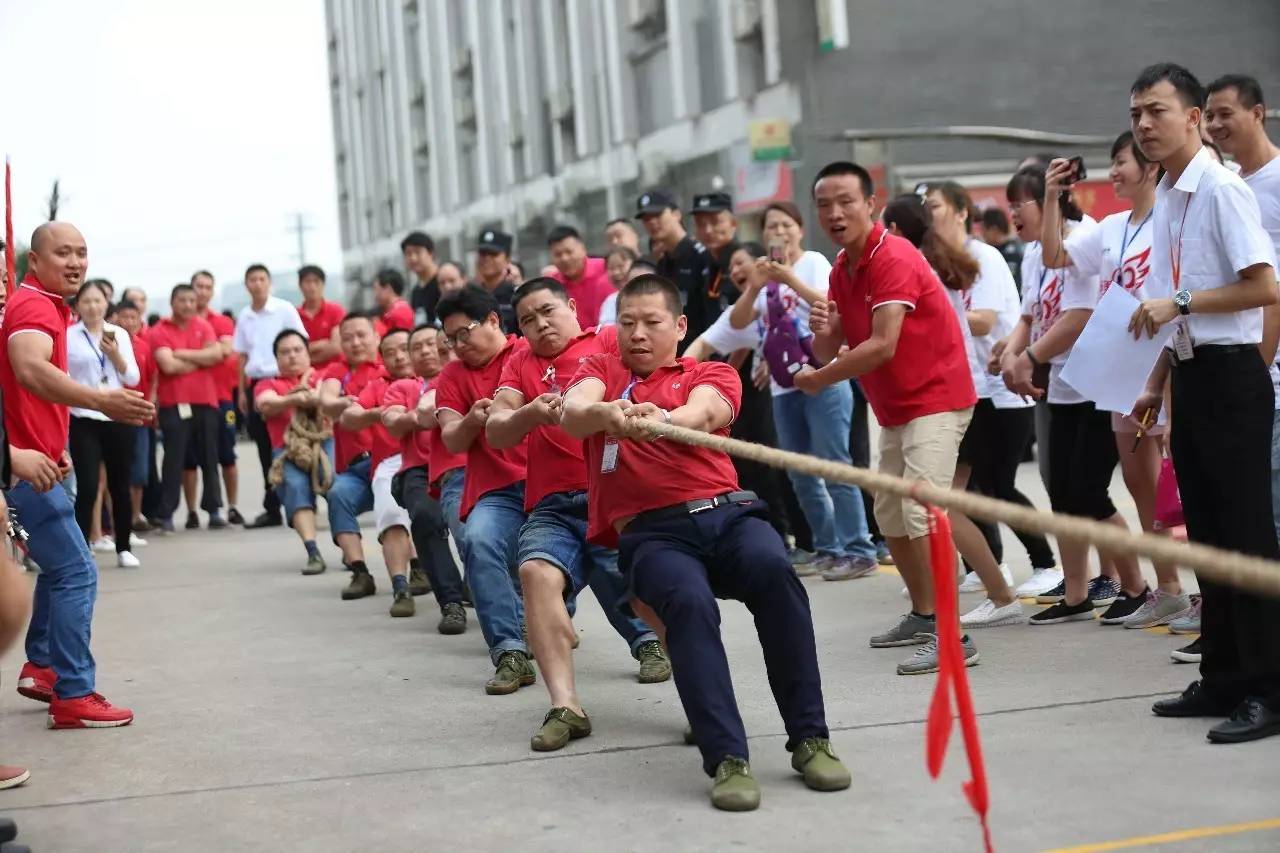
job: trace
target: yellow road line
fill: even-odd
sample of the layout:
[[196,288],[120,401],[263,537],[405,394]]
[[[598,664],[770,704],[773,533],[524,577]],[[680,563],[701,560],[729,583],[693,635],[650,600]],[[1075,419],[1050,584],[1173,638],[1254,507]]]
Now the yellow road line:
[[1260,821],[1196,828],[1140,837],[1054,849],[1044,853],[1101,853],[1109,851],[1185,841],[1203,838],[1221,836],[1276,829],[1280,829],[1280,817]]

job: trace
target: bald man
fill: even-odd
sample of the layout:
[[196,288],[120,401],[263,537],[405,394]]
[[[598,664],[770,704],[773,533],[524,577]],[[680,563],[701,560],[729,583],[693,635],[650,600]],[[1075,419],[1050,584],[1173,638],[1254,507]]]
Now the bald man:
[[86,276],[88,255],[84,237],[69,223],[49,222],[34,231],[30,245],[28,274],[10,299],[0,329],[0,385],[4,399],[4,426],[11,448],[42,454],[52,475],[18,476],[7,497],[29,534],[29,551],[41,568],[36,585],[33,610],[26,639],[27,659],[19,675],[18,690],[23,696],[49,704],[48,723],[51,728],[117,727],[132,722],[132,711],[114,706],[95,691],[95,662],[88,646],[96,590],[97,566],[75,521],[73,505],[67,493],[55,484],[71,470],[66,448],[70,407],[92,408],[119,422],[140,424],[154,416],[154,407],[136,391],[84,386],[67,375],[67,329],[70,312],[64,299],[75,294]]

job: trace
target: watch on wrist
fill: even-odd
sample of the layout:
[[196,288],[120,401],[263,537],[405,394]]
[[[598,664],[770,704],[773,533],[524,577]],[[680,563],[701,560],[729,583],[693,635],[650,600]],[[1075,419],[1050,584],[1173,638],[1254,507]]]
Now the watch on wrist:
[[1173,301],[1180,314],[1185,316],[1190,314],[1192,294],[1189,290],[1184,289],[1176,292],[1173,296]]
[[1029,346],[1023,350],[1023,352],[1034,367],[1040,367],[1042,363],[1036,358],[1032,352]]
[[666,424],[670,425],[672,422],[671,416],[669,410],[661,408],[660,407],[660,411],[663,417]]

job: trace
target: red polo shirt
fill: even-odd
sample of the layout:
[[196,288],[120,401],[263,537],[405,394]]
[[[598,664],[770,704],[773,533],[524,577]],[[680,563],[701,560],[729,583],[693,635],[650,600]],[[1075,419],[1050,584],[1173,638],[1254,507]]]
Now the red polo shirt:
[[52,341],[52,364],[65,373],[67,369],[67,347],[66,332],[70,311],[61,296],[45,291],[34,276],[29,275],[8,297],[0,331],[0,386],[3,390],[4,403],[3,410],[4,424],[9,444],[18,449],[37,450],[56,462],[60,460],[66,448],[69,426],[69,408],[44,400],[26,389],[18,382],[9,360],[8,345],[10,338],[16,334],[43,334]]
[[147,399],[151,398],[155,385],[158,370],[151,347],[144,336],[131,336],[131,343],[136,361],[139,368],[139,382],[129,388],[143,394]]
[[583,271],[578,278],[570,280],[558,269],[549,276],[564,286],[567,293],[575,302],[578,319],[582,328],[586,329],[598,326],[600,308],[605,299],[615,294],[617,291],[607,276],[606,263],[603,258],[589,257],[585,260]]
[[[392,436],[379,421],[366,429],[372,437],[371,462],[371,475],[382,462],[400,452],[400,441]],[[384,399],[391,383],[389,377],[382,375],[373,379],[363,388],[358,397],[357,403],[366,410],[381,408],[384,404]]]
[[[293,417],[294,411],[291,407],[272,418],[264,418],[272,449],[284,448],[286,430]],[[258,380],[253,387],[255,403],[268,389],[281,396],[285,396],[299,384],[299,377],[277,377]],[[313,373],[309,385],[314,388],[319,384],[320,377],[318,373]]]
[[[437,380],[437,410],[451,410],[464,418],[476,400],[494,397],[503,369],[510,358],[528,348],[527,340],[510,335],[502,349],[483,367],[474,370],[458,359],[447,364]],[[473,441],[467,452],[466,476],[459,516],[465,520],[478,499],[488,493],[525,480],[526,473],[526,442],[504,450],[496,450],[490,447],[482,433]]]
[[[618,354],[616,326],[609,326],[602,330],[589,329],[576,338],[557,356],[551,359],[540,357],[527,347],[507,360],[499,381],[499,389],[508,388],[522,395],[525,403],[547,392],[561,393],[589,356],[601,353]],[[561,492],[582,491],[588,487],[583,442],[570,436],[559,426],[542,425],[534,429],[527,437],[528,470],[526,484],[525,509],[530,510],[546,496]]]
[[[219,365],[212,369],[219,402],[231,402],[239,383],[239,356],[233,352]],[[218,339],[227,338],[234,339],[235,331],[235,322],[219,312],[207,311],[200,317],[209,323]]]
[[[452,470],[465,467],[467,463],[467,453],[453,453],[444,445],[439,427],[427,432],[429,443],[429,450],[428,474],[432,489],[431,493],[433,497],[439,498],[439,489],[435,486],[445,474]],[[428,384],[428,391],[436,391],[440,380],[439,375]]]
[[[169,375],[160,370],[157,403],[159,408],[172,407],[180,404],[218,406],[219,398],[215,377],[216,367],[198,369],[189,373],[178,375]],[[192,317],[185,326],[178,326],[171,317],[162,319],[148,333],[148,342],[154,352],[164,348],[172,350],[198,350],[217,340],[213,327],[200,317]]]
[[958,320],[938,278],[921,253],[906,239],[890,234],[877,222],[868,238],[855,272],[851,273],[845,251],[840,252],[830,276],[830,297],[836,301],[850,349],[871,337],[873,311],[881,305],[900,303],[908,306],[894,355],[886,364],[858,378],[881,427],[900,427],[919,417],[975,406],[977,398]]
[[[332,379],[339,382],[341,394],[358,398],[367,384],[377,377],[385,375],[382,365],[376,361],[367,362],[353,369],[349,368],[345,360],[340,359],[330,364],[321,375],[321,381]],[[335,423],[334,428],[335,458],[335,470],[339,473],[346,470],[351,459],[364,452],[373,452],[373,437],[369,429],[352,432],[344,429]]]
[[[725,453],[669,441],[644,442],[620,439],[615,467],[610,473],[601,471],[607,436],[599,432],[585,439],[589,503],[588,540],[609,547],[616,547],[618,539],[614,526],[615,521],[643,512],[698,498],[712,497],[739,489],[738,478],[730,457]],[[709,385],[728,402],[736,419],[741,399],[741,383],[736,370],[722,362],[701,362],[682,357],[675,365],[661,368],[631,387],[630,399],[635,403],[650,402],[669,411],[684,405],[695,388]],[[570,384],[570,388],[586,380],[603,382],[605,402],[620,399],[635,377],[616,354],[601,354],[588,357]],[[726,437],[729,433],[729,424],[714,433]]]
[[[302,323],[310,342],[327,341],[331,339],[333,329],[337,327],[346,315],[346,311],[340,304],[325,300],[316,314],[312,315],[307,313],[305,303],[299,306],[298,311]],[[336,357],[321,361],[313,361],[313,366],[318,370],[322,370],[340,358]]]
[[[402,457],[402,470],[429,465],[431,448],[430,431],[414,429],[399,439],[400,453]],[[402,406],[410,413],[414,412],[422,395],[428,386],[428,380],[420,377],[409,379],[402,379],[392,382],[388,388],[383,399],[383,405],[387,407],[398,405]]]
[[375,322],[375,328],[379,336],[383,336],[389,331],[396,329],[411,331],[414,327],[414,313],[412,308],[405,299],[397,298],[389,309]]

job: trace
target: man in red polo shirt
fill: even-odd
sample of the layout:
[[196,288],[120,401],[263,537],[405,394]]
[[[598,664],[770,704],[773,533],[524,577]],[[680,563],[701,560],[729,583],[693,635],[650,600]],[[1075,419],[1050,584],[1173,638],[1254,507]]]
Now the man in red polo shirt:
[[550,277],[561,284],[576,306],[576,314],[580,327],[587,329],[597,326],[601,306],[606,299],[615,295],[616,291],[607,274],[606,263],[603,258],[589,257],[579,232],[571,226],[561,225],[552,229],[548,237],[548,248],[555,270]]
[[[225,521],[219,517],[211,517],[209,526],[214,527],[230,524],[243,524],[244,520],[236,506],[238,498],[238,473],[236,454],[237,426],[235,397],[239,387],[239,358],[233,349],[235,330],[235,321],[211,308],[215,285],[213,274],[203,270],[193,274],[191,281],[197,296],[197,316],[211,325],[225,354],[223,361],[212,370],[218,399],[218,429],[217,458],[222,471],[223,484],[226,491],[228,511]],[[196,472],[199,457],[193,445],[186,458],[183,487],[188,510],[187,529],[197,529],[200,523],[195,512]]]
[[670,678],[671,667],[653,630],[640,619],[620,613],[619,603],[627,591],[617,567],[617,551],[587,542],[588,517],[587,480],[582,441],[569,436],[559,425],[562,403],[561,392],[586,358],[604,352],[617,354],[617,328],[581,330],[573,302],[560,283],[550,278],[536,278],[522,284],[513,295],[513,310],[529,346],[506,361],[485,427],[490,447],[505,448],[527,441],[528,465],[524,509],[530,514],[519,532],[517,559],[530,640],[553,706],[530,743],[536,752],[561,749],[571,739],[589,735],[592,727],[576,692],[571,650],[575,636],[571,617],[577,596],[589,582],[610,622],[640,664],[639,681],[654,684]]
[[304,300],[297,310],[308,337],[311,362],[317,371],[323,371],[341,356],[339,326],[347,311],[339,304],[325,299],[325,272],[320,266],[306,265],[298,270],[299,287]]
[[197,315],[196,289],[190,284],[178,284],[171,292],[171,316],[154,325],[147,335],[159,370],[157,401],[164,446],[162,469],[161,528],[164,533],[174,532],[172,516],[178,506],[188,448],[194,445],[198,466],[203,474],[203,492],[201,506],[209,515],[210,530],[227,526],[220,516],[221,500],[217,455],[218,401],[216,370],[225,360],[225,352],[212,326]]
[[[977,399],[958,320],[940,281],[918,250],[906,239],[890,234],[873,216],[875,202],[871,178],[865,169],[853,163],[835,162],[820,170],[812,192],[823,229],[842,248],[831,274],[830,303],[814,302],[811,315],[815,354],[825,367],[803,369],[796,377],[796,388],[811,394],[829,385],[857,377],[881,426],[880,471],[894,476],[923,480],[942,489],[951,487],[958,451]],[[870,639],[872,648],[922,645],[913,657],[897,666],[900,675],[936,672],[938,657],[926,511],[918,502],[883,493],[875,495],[875,517],[909,591],[913,608],[893,629]],[[978,663],[978,652],[969,637],[962,637],[966,666]]]
[[404,275],[393,269],[381,269],[375,276],[372,285],[374,301],[380,316],[376,322],[376,331],[381,337],[394,328],[410,331],[415,327],[413,308],[402,297],[405,287]]
[[40,566],[26,642],[27,659],[18,678],[18,690],[23,696],[49,704],[48,724],[54,728],[108,727],[128,725],[134,717],[130,710],[113,706],[95,690],[96,667],[89,645],[97,578],[96,564],[75,521],[73,505],[65,489],[54,486],[53,476],[65,476],[71,466],[66,451],[70,406],[95,409],[120,422],[139,424],[153,416],[155,408],[135,390],[86,387],[67,375],[67,329],[70,312],[63,299],[76,294],[85,277],[88,250],[82,234],[70,223],[50,222],[38,227],[31,237],[28,275],[8,300],[0,333],[0,387],[4,400],[4,430],[10,447],[25,459],[41,454],[45,464],[32,466],[40,475],[20,472],[6,496],[27,529],[29,554]]
[[466,580],[471,591],[478,620],[496,672],[484,687],[490,695],[510,694],[535,682],[535,674],[522,633],[523,605],[513,576],[519,528],[525,519],[524,503],[526,466],[525,442],[504,450],[492,447],[483,432],[506,361],[527,347],[527,341],[504,334],[496,298],[481,288],[469,287],[441,299],[436,308],[449,346],[459,357],[444,368],[437,386],[436,415],[445,447],[451,452],[468,454],[459,512],[467,527],[463,552]]
[[655,439],[634,426],[639,418],[726,436],[737,411],[742,391],[737,372],[726,364],[677,357],[677,346],[688,329],[677,285],[654,273],[633,278],[619,293],[618,354],[588,356],[566,392],[561,426],[569,434],[585,440],[592,543],[619,547],[619,561],[633,595],[665,630],[677,688],[706,770],[715,780],[710,797],[716,808],[739,811],[757,808],[761,792],[749,769],[746,733],[738,711],[720,631],[717,598],[741,599],[753,615],[774,696],[787,731],[793,766],[815,790],[847,789],[851,777],[831,748],[825,716],[810,609],[805,589],[791,566],[783,540],[769,524],[767,506],[752,492],[741,491],[733,464],[726,453]]

